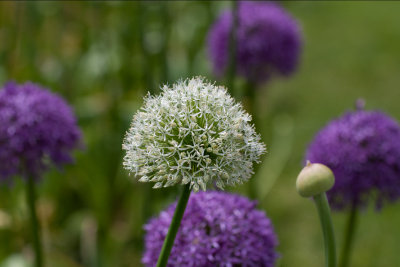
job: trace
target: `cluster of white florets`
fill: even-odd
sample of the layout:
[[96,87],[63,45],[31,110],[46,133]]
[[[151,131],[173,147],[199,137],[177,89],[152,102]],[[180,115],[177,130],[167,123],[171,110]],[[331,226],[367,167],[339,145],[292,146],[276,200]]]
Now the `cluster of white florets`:
[[154,188],[167,187],[178,183],[185,184],[189,183],[193,191],[206,190],[206,184],[213,183],[221,189],[226,185],[234,185],[248,180],[253,172],[253,163],[258,162],[260,157],[265,151],[265,145],[260,141],[260,137],[255,131],[254,126],[250,124],[251,116],[245,112],[240,104],[235,103],[224,87],[213,85],[199,77],[176,82],[171,88],[166,85],[162,87],[162,93],[157,96],[147,96],[144,101],[144,106],[134,115],[133,120],[124,140],[123,147],[126,152],[124,160],[124,167],[138,176],[140,182],[155,182]]

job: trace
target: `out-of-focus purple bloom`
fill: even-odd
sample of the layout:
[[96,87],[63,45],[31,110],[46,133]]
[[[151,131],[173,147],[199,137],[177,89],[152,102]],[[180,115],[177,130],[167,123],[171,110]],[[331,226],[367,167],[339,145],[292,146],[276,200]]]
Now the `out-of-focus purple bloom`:
[[[296,68],[301,50],[301,32],[298,23],[281,7],[276,3],[246,2],[239,2],[238,11],[238,25],[236,33],[237,54],[236,52],[237,70],[238,74],[242,75],[252,82],[260,83],[269,79],[274,74],[279,74],[287,76],[293,73]],[[208,38],[209,55],[213,64],[214,70],[218,76],[222,76],[226,70],[229,59],[229,45],[230,35],[233,19],[231,10],[227,10],[219,17],[210,30]]]
[[358,110],[354,112],[350,112],[331,122],[318,133],[310,145],[306,154],[306,159],[312,162],[324,164],[331,168],[335,176],[335,186],[327,192],[330,202],[335,209],[343,209],[355,205],[359,207],[365,206],[372,198],[379,209],[385,201],[394,201],[400,197],[400,127],[397,122],[382,112]]
[[[191,195],[169,258],[168,266],[211,266],[273,266],[278,255],[275,250],[277,239],[270,221],[263,212],[256,209],[256,202],[249,201],[246,197],[221,192],[210,191],[197,193]],[[176,207],[176,203],[170,206],[156,218],[152,219],[145,227],[146,232],[145,243],[145,251],[142,261],[146,266],[155,266]]]
[[13,82],[8,82],[0,91],[0,181],[8,181],[11,176],[18,175],[23,175],[23,172],[27,172],[31,175],[37,177],[51,164],[59,166],[72,161],[71,151],[80,145],[81,134],[72,110],[62,98],[30,82],[19,85]]

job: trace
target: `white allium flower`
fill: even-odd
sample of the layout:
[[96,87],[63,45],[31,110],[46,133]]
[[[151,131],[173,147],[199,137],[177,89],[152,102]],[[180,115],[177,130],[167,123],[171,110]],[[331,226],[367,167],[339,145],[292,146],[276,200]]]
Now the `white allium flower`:
[[254,126],[250,124],[251,116],[245,112],[240,104],[234,102],[224,87],[214,85],[199,77],[176,82],[171,88],[166,85],[162,87],[162,93],[157,96],[147,96],[144,101],[144,105],[134,116],[130,128],[125,137],[123,148],[126,152],[124,159],[124,167],[138,176],[140,182],[155,182],[154,188],[167,187],[178,183],[189,184],[193,191],[206,190],[206,184],[213,183],[221,189],[226,185],[233,185],[248,180],[253,172],[253,162],[258,162],[261,155],[266,152],[265,145],[260,141],[260,137],[255,131]]

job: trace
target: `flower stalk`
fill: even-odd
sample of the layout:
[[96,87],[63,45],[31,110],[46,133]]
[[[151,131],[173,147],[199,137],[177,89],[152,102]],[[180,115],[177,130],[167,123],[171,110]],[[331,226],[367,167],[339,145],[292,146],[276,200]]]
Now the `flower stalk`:
[[35,267],[42,267],[43,265],[42,249],[40,235],[40,229],[37,216],[35,207],[36,199],[35,186],[34,179],[32,175],[27,175],[26,180],[27,180],[26,191],[27,195],[26,196],[27,203],[30,214],[31,226],[32,230],[33,246],[35,253]]
[[340,260],[340,267],[345,267],[349,266],[351,253],[352,253],[353,243],[354,237],[357,221],[358,215],[358,211],[357,206],[353,204],[353,205],[350,211],[347,223],[345,235],[344,239],[344,243],[342,248],[342,252]]
[[315,195],[314,198],[317,208],[320,220],[324,238],[325,256],[325,267],[337,267],[336,258],[336,248],[335,243],[334,230],[331,218],[330,209],[326,194],[327,193],[320,193],[322,194]]
[[235,92],[234,87],[234,81],[236,70],[236,53],[237,47],[236,43],[237,39],[236,37],[237,33],[238,21],[238,1],[236,0],[232,0],[232,9],[233,19],[232,26],[230,31],[229,40],[229,61],[226,72],[226,79],[228,87],[231,91],[231,92]]
[[172,249],[176,235],[177,233],[187,205],[189,197],[191,192],[190,185],[185,185],[182,191],[173,216],[168,232],[163,244],[157,264],[157,267],[164,267],[167,265],[168,259]]

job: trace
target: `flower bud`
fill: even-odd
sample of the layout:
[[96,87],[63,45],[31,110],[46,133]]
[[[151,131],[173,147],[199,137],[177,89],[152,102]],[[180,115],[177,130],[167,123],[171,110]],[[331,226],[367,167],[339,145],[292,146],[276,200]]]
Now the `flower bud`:
[[333,172],[326,166],[322,164],[316,163],[313,164],[308,161],[306,166],[305,166],[297,177],[296,186],[298,193],[303,197],[309,197],[314,196],[327,191],[334,185],[335,178]]

